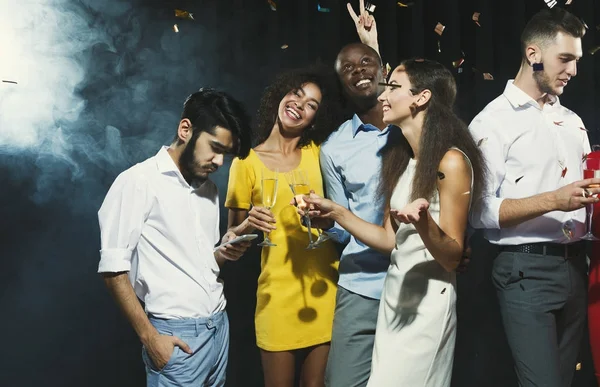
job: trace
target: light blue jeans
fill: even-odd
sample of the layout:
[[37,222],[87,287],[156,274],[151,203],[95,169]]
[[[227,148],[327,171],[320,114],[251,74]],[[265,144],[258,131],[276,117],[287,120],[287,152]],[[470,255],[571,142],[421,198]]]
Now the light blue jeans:
[[148,387],[173,387],[178,386],[187,387],[195,386],[199,387],[210,386],[225,386],[226,370],[228,358],[229,336],[229,324],[227,315],[224,311],[207,318],[189,319],[177,319],[167,320],[150,317],[150,321],[160,334],[178,337],[190,347],[193,353],[188,355],[176,345],[167,364],[160,370],[155,367],[144,346],[142,350],[142,356],[146,370]]

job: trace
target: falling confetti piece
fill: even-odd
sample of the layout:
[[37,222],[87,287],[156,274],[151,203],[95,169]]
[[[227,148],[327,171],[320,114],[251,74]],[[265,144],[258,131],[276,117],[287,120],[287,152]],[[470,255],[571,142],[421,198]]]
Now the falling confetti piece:
[[446,290],[446,288],[444,288],[441,292],[441,294],[444,294]]
[[592,56],[593,55],[599,50],[600,50],[600,45],[595,47],[590,49],[589,52]]
[[325,8],[320,6],[320,4],[317,4],[317,8],[319,12],[329,13],[330,12],[330,8]]
[[16,81],[2,80],[3,83],[18,84]]
[[579,129],[583,131],[588,132],[588,130],[584,127],[579,127]]
[[175,16],[179,18],[185,19],[194,20],[193,14],[187,11],[181,10],[179,9],[175,9]]
[[179,31],[178,25],[176,24],[174,24],[173,27],[173,31],[176,33],[180,32]]
[[[576,371],[580,371],[582,367],[582,364],[581,363],[577,363],[576,366]],[[567,0],[569,1],[571,0]]]
[[365,10],[366,10],[371,13],[375,11],[376,6],[375,5],[368,2],[366,2],[365,5]]
[[567,0],[565,4],[566,5],[570,5],[571,4],[573,0]]
[[558,126],[562,126],[563,122],[564,121],[553,121],[554,124]]
[[440,171],[437,172],[437,177],[441,180],[443,180],[445,178],[445,174]]
[[439,40],[438,40],[437,44],[438,48],[438,52],[441,53],[441,44]]
[[488,73],[483,73],[483,79],[486,80],[494,80],[494,78],[492,74]]
[[272,11],[276,11],[277,9],[276,10],[276,5],[274,1],[272,0],[267,0],[270,7]]
[[285,50],[286,49],[289,47],[287,44],[283,44],[281,47],[281,49]]
[[459,74],[463,72],[463,68],[461,66],[459,69],[458,67],[458,72]]
[[565,177],[568,170],[567,166],[566,168],[565,166],[561,173],[561,178],[564,178]]
[[480,25],[479,20],[480,12],[474,12],[473,16],[472,14],[472,19],[475,23],[476,24],[480,27],[482,26]]
[[574,234],[573,230],[574,228],[574,222],[571,220],[569,220],[563,225],[562,229],[563,235],[569,240],[571,240],[573,238]]
[[552,8],[557,5],[557,0],[544,0],[546,4],[549,8]]
[[443,33],[446,27],[442,24],[439,22],[438,21],[434,30],[437,34],[441,36]]
[[387,62],[383,70],[383,75],[384,79],[388,79],[387,78],[391,71],[391,67],[388,63]]
[[452,62],[454,68],[457,68],[461,66],[464,62],[464,58],[459,58],[461,59]]
[[515,180],[515,184],[519,182],[524,176],[522,176],[520,177]]
[[410,7],[414,5],[414,2],[403,3],[401,2],[397,2],[397,4],[399,7],[403,7],[404,8]]
[[478,147],[480,146],[487,141],[487,136],[486,138],[482,138],[478,141],[477,145]]

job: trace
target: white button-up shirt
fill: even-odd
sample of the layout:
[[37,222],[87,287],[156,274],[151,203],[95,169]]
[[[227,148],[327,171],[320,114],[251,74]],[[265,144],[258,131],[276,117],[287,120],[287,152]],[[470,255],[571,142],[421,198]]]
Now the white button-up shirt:
[[[542,242],[569,243],[579,240],[585,233],[585,209],[570,212],[554,211],[512,227],[499,229],[499,212],[503,199],[519,199],[554,190],[583,178],[582,157],[590,152],[589,140],[583,123],[578,115],[561,105],[559,99],[555,97],[541,108],[536,101],[516,86],[511,79],[507,84],[504,93],[489,104],[472,121],[469,128],[485,157],[490,176],[484,195],[475,202],[470,218],[471,225],[476,228],[483,228],[486,238],[494,244],[507,245]],[[564,231],[573,230],[573,236],[569,240]]]
[[101,256],[98,272],[128,272],[136,294],[145,304],[146,312],[160,318],[174,319],[207,317],[226,308],[222,282],[218,279],[219,267],[213,254],[213,247],[219,240],[219,204],[217,188],[209,179],[197,187],[190,186],[183,177],[164,146],[156,155],[120,174],[111,187],[98,213],[101,233]]

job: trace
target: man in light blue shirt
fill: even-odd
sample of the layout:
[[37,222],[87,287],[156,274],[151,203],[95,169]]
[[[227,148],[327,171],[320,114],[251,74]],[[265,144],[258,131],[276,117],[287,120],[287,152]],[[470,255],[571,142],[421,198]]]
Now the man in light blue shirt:
[[[345,206],[355,214],[368,222],[382,225],[384,204],[377,194],[381,161],[380,151],[387,141],[389,129],[383,122],[382,106],[378,101],[378,83],[383,81],[381,58],[374,49],[364,44],[356,43],[344,47],[338,55],[335,66],[348,106],[355,112],[354,117],[340,126],[321,147],[321,168],[328,198]],[[384,280],[389,264],[389,257],[373,250],[357,240],[338,225],[334,225],[328,232],[337,242],[347,243],[342,254],[339,267],[339,278],[332,337],[326,373],[326,385],[333,387],[351,387],[366,386],[370,373],[371,361],[379,304]]]

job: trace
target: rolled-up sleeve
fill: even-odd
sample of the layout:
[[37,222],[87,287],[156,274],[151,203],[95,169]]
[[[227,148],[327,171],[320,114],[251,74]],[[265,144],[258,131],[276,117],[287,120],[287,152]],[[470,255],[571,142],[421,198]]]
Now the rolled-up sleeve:
[[98,273],[113,272],[127,272],[131,270],[131,263],[134,251],[139,241],[144,224],[148,216],[151,204],[149,188],[146,179],[142,176],[137,176],[129,169],[117,177],[107,194],[98,214],[101,236],[100,262],[98,268]]
[[[340,175],[336,169],[331,156],[328,152],[326,146],[322,146],[320,152],[320,163],[322,176],[324,180],[326,195],[327,198],[344,207],[349,208],[348,198]],[[344,244],[350,240],[350,234],[342,227],[339,224],[335,223],[333,227],[327,230],[327,234],[331,236],[336,242]]]
[[506,172],[504,151],[506,147],[498,129],[489,122],[493,121],[488,117],[479,115],[469,124],[469,129],[475,141],[480,148],[486,161],[487,172],[487,179],[481,198],[474,198],[473,205],[469,216],[470,224],[473,228],[490,229],[500,229],[499,218],[500,208],[504,199],[499,196],[500,187],[505,177]]

